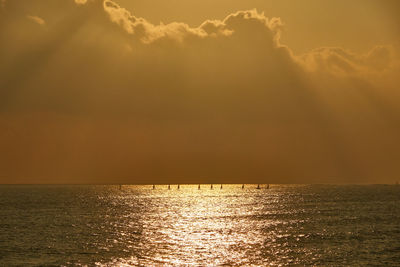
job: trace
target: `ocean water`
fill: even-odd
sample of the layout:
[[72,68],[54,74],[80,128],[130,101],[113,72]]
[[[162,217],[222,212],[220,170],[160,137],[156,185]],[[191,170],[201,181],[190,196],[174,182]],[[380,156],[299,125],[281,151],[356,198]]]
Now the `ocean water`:
[[174,184],[169,191],[166,186],[157,186],[156,191],[150,186],[123,186],[121,191],[117,186],[33,186],[0,186],[0,266],[94,266],[211,265],[279,266],[286,265],[347,266],[383,265],[400,266],[400,186],[392,185],[272,185],[270,189],[255,190],[256,185],[247,185],[243,191],[240,185],[224,185],[222,191],[217,184],[212,191],[209,185],[203,185],[200,191],[196,185],[182,185],[179,191]]

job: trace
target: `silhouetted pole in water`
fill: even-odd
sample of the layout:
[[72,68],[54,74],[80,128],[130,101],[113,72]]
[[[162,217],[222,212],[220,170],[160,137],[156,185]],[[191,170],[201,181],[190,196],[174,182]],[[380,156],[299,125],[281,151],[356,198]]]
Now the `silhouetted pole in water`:
[[260,186],[260,184],[258,184],[257,189],[261,189]]
[[210,189],[213,190],[213,185],[212,183]]
[[198,190],[200,190],[200,183],[198,186]]
[[152,189],[154,190],[155,189],[155,185],[154,183]]
[[180,187],[180,185],[179,183],[177,188],[178,188],[179,191]]
[[169,184],[168,186],[168,190],[170,190],[171,189]]
[[224,188],[223,187],[223,185],[221,183],[220,189]]
[[243,183],[241,188],[244,189],[244,185]]

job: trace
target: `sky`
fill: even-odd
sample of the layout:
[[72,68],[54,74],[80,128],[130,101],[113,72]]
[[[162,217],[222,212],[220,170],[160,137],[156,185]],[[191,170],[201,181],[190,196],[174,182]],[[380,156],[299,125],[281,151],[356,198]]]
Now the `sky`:
[[141,184],[164,183],[393,183],[400,180],[400,18],[400,2],[396,0],[305,0],[301,1],[251,0],[149,0],[145,1],[127,0],[0,0],[0,183],[122,183]]

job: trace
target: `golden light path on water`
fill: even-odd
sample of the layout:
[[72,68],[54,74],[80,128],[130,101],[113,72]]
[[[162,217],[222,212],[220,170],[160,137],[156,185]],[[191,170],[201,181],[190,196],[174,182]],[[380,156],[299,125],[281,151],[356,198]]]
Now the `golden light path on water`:
[[[154,230],[160,229],[158,232],[168,244],[165,249],[167,252],[171,250],[177,253],[165,255],[162,251],[153,258],[156,260],[165,261],[166,260],[173,264],[195,264],[200,262],[210,264],[223,264],[228,260],[232,262],[238,262],[246,256],[241,254],[244,251],[239,250],[234,254],[229,253],[228,248],[236,245],[242,240],[246,240],[249,245],[259,242],[260,235],[248,228],[259,228],[247,223],[243,219],[235,220],[230,220],[226,218],[239,213],[241,218],[245,218],[248,215],[255,214],[260,208],[260,206],[249,205],[254,202],[252,197],[247,198],[246,203],[239,203],[237,198],[229,194],[231,188],[226,188],[225,191],[217,190],[208,190],[206,186],[203,190],[193,189],[180,192],[176,191],[173,194],[177,197],[175,205],[161,205],[157,207],[156,213],[162,214],[164,210],[169,210],[164,214],[165,218],[160,222],[167,222],[163,226],[158,222]],[[185,205],[180,205],[180,201],[183,197]],[[233,232],[232,229],[242,228],[240,231]],[[158,241],[150,239],[150,243]],[[241,206],[239,210],[235,208]]]
[[[145,200],[139,221],[131,222],[120,230],[118,242],[126,243],[132,235],[129,225],[136,227],[140,225],[141,231],[138,243],[129,245],[127,249],[139,247],[142,255],[138,258],[135,254],[129,258],[115,259],[111,264],[125,266],[134,264],[205,265],[262,264],[266,257],[260,254],[265,253],[264,245],[267,240],[274,240],[270,237],[263,231],[273,225],[288,224],[272,218],[268,218],[268,213],[273,214],[279,206],[281,194],[277,194],[274,188],[257,190],[255,185],[246,185],[244,190],[238,185],[223,185],[222,190],[219,185],[214,185],[212,190],[209,185],[201,185],[200,191],[197,185],[181,185],[179,190],[176,185],[172,185],[170,191],[165,184],[152,191],[151,186],[141,188],[141,198]],[[119,197],[128,202],[132,200],[132,207],[135,208],[137,204],[137,187],[124,186]],[[271,265],[277,260],[281,261],[280,253],[285,253],[278,247],[270,247],[276,255],[268,259]],[[282,237],[285,233],[270,232],[271,236]],[[137,214],[134,209],[132,217],[137,219]],[[281,210],[285,214],[291,210]],[[288,229],[282,228],[283,232]]]

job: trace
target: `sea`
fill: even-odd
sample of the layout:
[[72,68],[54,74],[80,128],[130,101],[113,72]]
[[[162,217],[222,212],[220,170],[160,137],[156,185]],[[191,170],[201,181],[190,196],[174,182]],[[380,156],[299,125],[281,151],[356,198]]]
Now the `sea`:
[[155,189],[150,185],[105,185],[0,185],[0,266],[400,266],[400,185],[269,185],[261,185],[261,190],[252,184],[240,185],[212,185],[188,185],[182,184],[178,190],[178,185],[156,185]]

